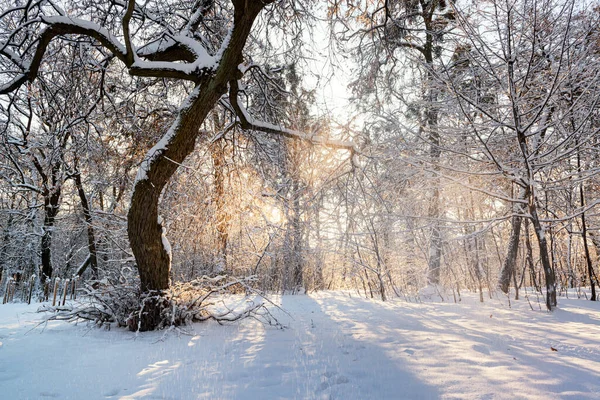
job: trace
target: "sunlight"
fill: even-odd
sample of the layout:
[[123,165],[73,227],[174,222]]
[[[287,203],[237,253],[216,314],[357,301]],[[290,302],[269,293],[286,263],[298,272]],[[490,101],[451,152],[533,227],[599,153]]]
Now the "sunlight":
[[600,171],[600,0],[391,1],[387,0],[327,1],[160,0],[154,1],[0,0],[0,398],[66,398],[281,399],[600,398]]
[[267,205],[263,208],[265,215],[265,216],[268,222],[274,224],[278,224],[282,222],[283,218],[283,216],[281,210],[276,206],[271,205]]

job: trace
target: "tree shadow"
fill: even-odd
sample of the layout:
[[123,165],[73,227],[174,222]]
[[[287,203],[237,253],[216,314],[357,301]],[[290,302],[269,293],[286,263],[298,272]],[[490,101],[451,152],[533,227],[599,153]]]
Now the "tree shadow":
[[[227,368],[223,372],[223,384],[216,393],[209,393],[205,398],[260,399],[434,399],[439,397],[437,389],[424,383],[399,360],[391,359],[379,343],[366,340],[358,340],[351,331],[352,325],[332,319],[327,309],[327,302],[320,302],[309,296],[282,296],[281,301],[282,307],[292,313],[295,319],[287,318],[285,322],[289,327],[284,330],[265,329],[258,326],[240,328],[240,335],[232,341],[232,346],[239,346],[230,364],[241,368]],[[287,317],[280,313],[281,320]]]

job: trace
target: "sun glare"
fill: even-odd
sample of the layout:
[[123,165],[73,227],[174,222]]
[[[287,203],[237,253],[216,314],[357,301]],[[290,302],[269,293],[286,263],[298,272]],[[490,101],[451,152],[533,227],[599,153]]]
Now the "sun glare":
[[265,215],[269,223],[277,224],[281,222],[283,217],[281,210],[278,207],[270,205],[266,205],[264,209],[265,211]]

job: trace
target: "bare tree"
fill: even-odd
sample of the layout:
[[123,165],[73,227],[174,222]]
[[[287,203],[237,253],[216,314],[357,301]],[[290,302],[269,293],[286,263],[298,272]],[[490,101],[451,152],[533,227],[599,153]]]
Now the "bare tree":
[[[187,83],[186,98],[181,105],[173,122],[161,140],[150,149],[140,167],[134,185],[128,216],[128,235],[140,276],[141,288],[143,293],[160,292],[169,287],[169,273],[171,262],[171,250],[158,215],[158,205],[163,189],[178,167],[194,148],[197,138],[205,132],[200,128],[209,114],[229,90],[228,102],[243,128],[296,137],[304,137],[301,133],[257,121],[247,111],[238,99],[240,88],[238,82],[251,67],[244,63],[244,49],[258,16],[265,8],[269,8],[270,18],[276,18],[278,11],[285,18],[293,17],[294,9],[271,1],[252,2],[237,0],[231,2],[199,1],[177,13],[178,2],[138,4],[132,0],[126,2],[112,1],[106,4],[71,4],[69,8],[62,8],[50,1],[12,7],[3,12],[0,51],[4,61],[13,64],[2,77],[3,83],[0,94],[10,93],[29,81],[33,81],[40,72],[49,45],[53,40],[74,37],[94,38],[99,53],[120,61],[131,75],[153,79],[171,79]],[[141,330],[152,329],[157,325],[161,310],[157,300],[149,299],[139,325]],[[353,151],[353,146],[346,143],[328,143],[339,148]],[[311,138],[317,142],[325,142],[317,138]]]

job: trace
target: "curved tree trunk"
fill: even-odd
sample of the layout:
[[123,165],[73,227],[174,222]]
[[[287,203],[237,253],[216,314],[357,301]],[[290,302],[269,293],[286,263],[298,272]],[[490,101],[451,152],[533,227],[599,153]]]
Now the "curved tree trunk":
[[[170,266],[171,262],[170,249],[158,217],[158,204],[162,191],[178,167],[193,150],[202,125],[208,114],[226,91],[228,82],[239,78],[241,74],[237,67],[242,61],[242,51],[255,18],[267,2],[251,2],[236,0],[233,32],[215,74],[202,80],[184,102],[175,121],[161,141],[149,151],[141,167],[135,182],[128,217],[128,235],[140,276],[142,295],[159,294],[169,287]],[[144,302],[144,310],[139,321],[133,321],[132,327],[142,330],[150,330],[155,328],[159,321],[162,304],[159,298],[147,298]]]

